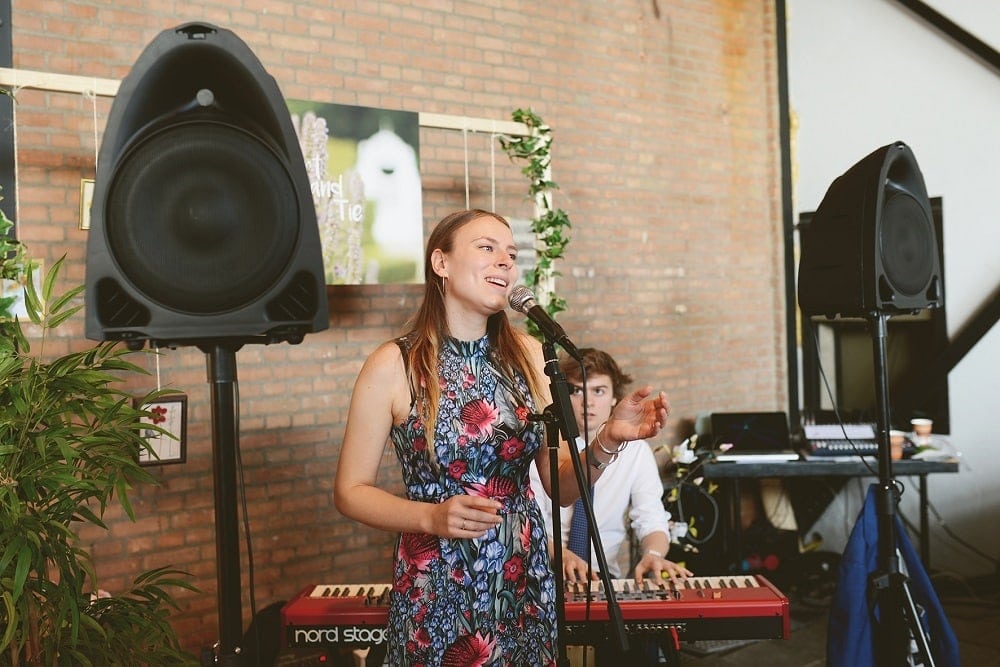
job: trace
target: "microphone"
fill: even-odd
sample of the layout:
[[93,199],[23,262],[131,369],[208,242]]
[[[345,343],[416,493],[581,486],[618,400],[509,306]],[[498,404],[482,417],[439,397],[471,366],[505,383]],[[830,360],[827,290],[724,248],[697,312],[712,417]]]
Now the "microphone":
[[562,327],[537,303],[533,294],[530,289],[522,285],[517,285],[512,290],[509,296],[509,304],[513,309],[526,315],[531,321],[535,323],[549,341],[559,345],[573,358],[582,362],[582,358],[578,350],[566,334]]

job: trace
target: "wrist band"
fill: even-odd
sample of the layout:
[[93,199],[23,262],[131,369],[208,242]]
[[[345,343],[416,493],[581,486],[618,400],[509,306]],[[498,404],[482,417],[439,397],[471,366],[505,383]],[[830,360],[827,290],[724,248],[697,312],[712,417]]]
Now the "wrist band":
[[600,426],[596,434],[595,439],[597,445],[604,453],[616,458],[625,448],[629,444],[628,440],[621,442],[615,450],[609,450],[605,448],[602,441],[601,434],[607,423],[605,420]]
[[647,549],[645,552],[646,554],[653,555],[660,558],[665,558],[664,554],[657,551],[653,549]]
[[605,463],[598,460],[591,446],[586,446],[586,456],[588,464],[598,470],[604,470],[618,458],[618,453],[608,453],[611,455],[611,459]]

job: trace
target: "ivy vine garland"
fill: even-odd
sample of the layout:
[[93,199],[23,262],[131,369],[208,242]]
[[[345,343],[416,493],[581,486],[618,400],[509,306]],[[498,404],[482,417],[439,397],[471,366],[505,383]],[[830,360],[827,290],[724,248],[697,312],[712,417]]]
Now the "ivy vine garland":
[[[550,179],[551,149],[551,128],[536,114],[529,109],[517,109],[512,114],[512,119],[525,125],[530,131],[530,135],[514,137],[502,135],[499,139],[501,146],[512,161],[527,162],[521,171],[529,180],[529,194],[534,200],[536,217],[531,220],[531,229],[536,238],[535,247],[537,258],[536,267],[525,272],[524,281],[536,296],[538,301],[551,316],[566,310],[566,301],[555,294],[554,287],[555,278],[561,274],[555,269],[555,261],[561,258],[569,241],[566,231],[571,225],[564,210],[552,207],[552,194],[559,186]],[[540,337],[537,329],[529,320],[528,327],[533,336]]]

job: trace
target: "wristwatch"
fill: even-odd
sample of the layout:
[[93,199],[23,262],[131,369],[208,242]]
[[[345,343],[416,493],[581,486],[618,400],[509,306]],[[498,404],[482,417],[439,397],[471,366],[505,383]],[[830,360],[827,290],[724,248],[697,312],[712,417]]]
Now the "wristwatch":
[[617,458],[617,454],[612,455],[611,459],[606,463],[599,461],[593,451],[593,447],[588,445],[586,448],[586,455],[588,464],[598,470],[603,470],[613,463],[614,463]]

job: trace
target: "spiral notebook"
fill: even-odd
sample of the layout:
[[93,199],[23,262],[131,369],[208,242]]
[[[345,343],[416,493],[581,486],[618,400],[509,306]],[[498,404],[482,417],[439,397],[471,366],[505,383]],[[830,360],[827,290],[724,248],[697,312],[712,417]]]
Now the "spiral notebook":
[[792,449],[786,412],[741,412],[739,413],[711,413],[710,418],[711,437],[715,449],[724,444],[733,444],[732,448],[715,456],[718,462],[756,463],[792,461],[800,459],[799,454]]

